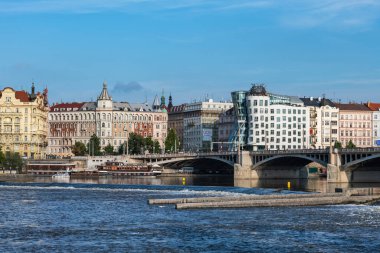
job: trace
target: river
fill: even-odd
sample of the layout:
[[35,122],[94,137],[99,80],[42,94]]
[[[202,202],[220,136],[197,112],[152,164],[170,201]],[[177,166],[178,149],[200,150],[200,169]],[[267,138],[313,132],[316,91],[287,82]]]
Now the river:
[[[378,252],[380,245],[380,206],[351,205],[337,206],[267,208],[200,210],[176,211],[173,206],[149,206],[146,201],[150,198],[159,198],[205,196],[225,196],[250,194],[293,193],[283,187],[265,188],[233,187],[234,181],[220,177],[219,179],[201,178],[186,179],[184,184],[182,178],[104,179],[100,181],[92,179],[63,182],[54,182],[49,178],[37,178],[28,182],[0,182],[0,252],[7,252],[305,252]],[[322,179],[319,184],[324,184]],[[260,182],[262,186],[266,183]]]

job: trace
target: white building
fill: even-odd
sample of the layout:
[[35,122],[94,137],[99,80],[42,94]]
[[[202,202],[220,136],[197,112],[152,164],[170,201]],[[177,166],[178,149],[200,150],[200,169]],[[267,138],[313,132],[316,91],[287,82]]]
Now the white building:
[[373,120],[372,124],[373,128],[373,132],[372,135],[373,139],[372,143],[374,147],[380,147],[380,103],[376,103],[368,102],[367,105],[372,111],[372,120]]
[[48,116],[48,124],[49,128],[48,135],[48,154],[59,156],[72,156],[71,149],[75,142],[81,142],[89,146],[91,136],[95,134],[100,140],[100,145],[103,150],[108,145],[112,145],[115,151],[128,140],[130,132],[146,137],[151,137],[159,142],[160,146],[163,147],[167,132],[167,122],[168,118],[166,109],[159,109],[155,103],[152,106],[145,103],[139,103],[117,102],[113,101],[107,90],[107,84],[104,82],[102,91],[96,102],[66,103],[54,104],[50,109]]
[[339,138],[339,126],[338,122],[339,118],[339,110],[332,101],[321,97],[317,98],[309,97],[311,98],[300,98],[304,103],[304,105],[310,109],[310,129],[309,127],[310,138],[309,142],[311,148],[323,149],[334,145]]
[[197,102],[186,104],[183,117],[184,125],[183,147],[185,151],[209,151],[212,143],[213,142],[218,140],[218,136],[217,121],[219,120],[220,114],[228,110],[234,106],[231,102],[215,102],[211,99],[203,102]]
[[[310,111],[299,98],[290,96],[279,95],[267,93],[263,85],[253,85],[250,91],[246,92],[244,97],[246,118],[244,134],[245,149],[257,150],[268,149],[274,150],[289,149],[301,149],[310,147],[308,140],[309,140]],[[236,107],[238,111],[235,115],[240,115],[245,109],[238,105]],[[232,92],[232,96],[235,102],[237,95],[241,95],[242,91]]]

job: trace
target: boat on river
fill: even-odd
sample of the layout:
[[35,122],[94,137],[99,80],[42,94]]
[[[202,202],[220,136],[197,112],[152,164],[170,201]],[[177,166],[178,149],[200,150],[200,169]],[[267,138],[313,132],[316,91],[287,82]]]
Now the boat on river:
[[67,170],[64,172],[59,172],[53,175],[52,176],[53,179],[64,179],[68,178],[69,180],[70,176],[70,172],[71,171]]
[[109,161],[102,165],[98,166],[97,167],[100,176],[101,175],[123,176],[155,176],[160,175],[162,171],[157,166],[153,166],[145,164],[129,164],[121,162],[111,161]]

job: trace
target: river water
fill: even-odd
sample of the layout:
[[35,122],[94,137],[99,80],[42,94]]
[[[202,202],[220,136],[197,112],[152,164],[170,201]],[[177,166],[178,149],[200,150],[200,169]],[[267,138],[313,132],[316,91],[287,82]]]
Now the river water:
[[[214,179],[192,180],[187,179],[184,186],[181,178],[167,179],[165,186],[162,180],[154,179],[130,179],[126,181],[115,179],[99,181],[89,179],[64,182],[52,182],[50,178],[37,178],[31,182],[0,182],[0,252],[306,252],[380,252],[380,206],[350,205],[336,206],[263,208],[201,210],[175,210],[173,206],[149,206],[146,201],[150,198],[170,198],[202,196],[225,196],[251,194],[270,194],[276,192],[290,194],[294,191],[265,188],[248,188],[228,186],[232,181],[215,182]],[[213,183],[215,186],[200,186]]]

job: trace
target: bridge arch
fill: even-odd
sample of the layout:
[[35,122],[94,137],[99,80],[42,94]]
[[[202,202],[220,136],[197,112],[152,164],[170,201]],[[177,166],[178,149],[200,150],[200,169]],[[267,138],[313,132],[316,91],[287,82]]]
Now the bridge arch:
[[153,164],[162,165],[173,163],[183,162],[185,161],[204,160],[213,160],[221,162],[232,167],[234,166],[234,161],[230,161],[222,158],[216,157],[183,157],[179,158],[175,158],[171,159],[148,163],[148,164],[153,165]]
[[293,158],[297,159],[301,162],[301,166],[304,166],[312,162],[318,163],[319,164],[325,167],[327,167],[328,162],[316,158],[303,155],[299,155],[293,154],[291,155],[276,155],[265,159],[257,163],[253,164],[253,169],[257,169],[261,167],[261,166],[277,160],[288,158]]
[[355,160],[346,164],[343,166],[343,170],[349,172],[355,171],[356,169],[360,167],[359,165],[362,163],[368,162],[375,159],[380,159],[380,154],[376,154],[374,155],[369,156],[359,159]]

